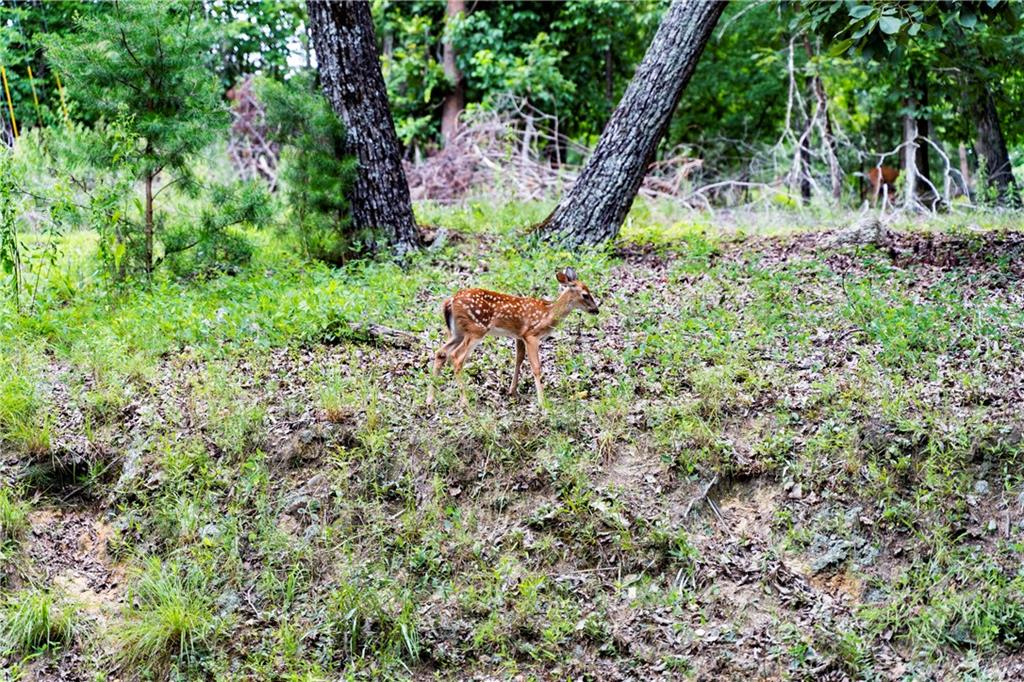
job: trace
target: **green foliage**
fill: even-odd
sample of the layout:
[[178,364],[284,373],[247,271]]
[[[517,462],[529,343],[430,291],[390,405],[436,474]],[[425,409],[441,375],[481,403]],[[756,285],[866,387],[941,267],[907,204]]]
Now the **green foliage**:
[[68,76],[67,88],[83,107],[92,107],[101,118],[122,121],[126,143],[111,149],[107,160],[128,164],[139,178],[163,171],[182,171],[193,154],[210,140],[216,128],[226,122],[224,108],[208,75],[205,58],[212,41],[209,28],[187,3],[136,1],[118,3],[111,14],[99,17],[80,17],[75,34],[46,37],[45,42],[51,58]]
[[[684,92],[671,123],[665,145],[701,143],[700,155],[705,161],[704,171],[724,171],[742,164],[749,158],[752,149],[735,144],[738,139],[749,145],[772,144],[778,139],[785,116],[788,88],[786,43],[789,37],[778,20],[778,7],[769,3],[728,5],[719,22],[722,27],[707,44],[689,85]],[[798,69],[804,65],[806,59],[802,49],[795,55]]]
[[305,7],[299,0],[213,0],[204,4],[204,9],[210,22],[217,26],[216,56],[212,63],[220,79],[221,88],[226,91],[251,74],[258,73],[275,78],[283,78],[289,70],[289,58],[297,56],[293,47],[296,36],[300,36],[301,48],[306,51],[311,50],[304,33]]
[[75,607],[65,601],[58,600],[50,590],[39,588],[29,588],[8,597],[0,608],[0,654],[26,655],[60,647],[70,642],[75,632],[78,619]]
[[[9,87],[20,131],[24,133],[34,127],[62,125],[64,121],[57,82],[58,77],[63,82],[65,74],[56,72],[38,38],[45,32],[60,36],[74,34],[78,17],[102,15],[112,8],[113,3],[83,3],[72,0],[57,0],[41,3],[31,3],[6,0],[0,4],[0,63],[6,68]],[[5,102],[1,120],[8,119]],[[31,82],[28,73],[29,67],[34,74]],[[39,101],[39,109],[34,105],[37,97]]]
[[565,135],[596,138],[644,51],[661,14],[660,2],[621,3],[602,0],[576,0],[563,3],[497,3],[476,8],[452,22],[445,18],[443,4],[428,2],[380,2],[373,5],[378,35],[392,49],[383,51],[382,66],[400,139],[409,146],[420,146],[438,141],[441,102],[451,89],[440,63],[440,42],[450,38],[455,50],[457,64],[465,78],[467,103],[489,107],[504,106],[506,94],[524,99],[545,112],[559,115]]
[[46,411],[40,394],[34,369],[29,358],[19,353],[9,356],[0,354],[0,441],[15,445],[30,455],[42,455],[49,451],[52,422],[52,418]]
[[[109,225],[105,231],[114,272],[123,276],[126,267],[151,273],[158,260],[154,240],[162,222],[153,202],[162,190],[175,184],[188,185],[194,181],[189,164],[197,152],[207,145],[228,120],[216,84],[209,76],[207,64],[214,37],[193,3],[137,0],[117,3],[109,14],[79,17],[76,31],[69,35],[51,35],[44,39],[51,61],[67,75],[67,89],[83,108],[105,123],[96,126],[85,154],[91,167],[113,171],[114,180],[94,195],[94,210],[107,217]],[[135,221],[129,221],[122,199],[128,181],[141,181],[143,197],[134,204]]]
[[344,154],[345,131],[343,125],[309,75],[304,73],[285,82],[265,80],[259,84],[259,95],[266,108],[266,120],[272,136],[282,145],[279,180],[283,185],[291,212],[289,223],[293,225],[306,256],[338,264],[344,262],[351,253],[360,251],[373,243],[373,234],[357,234],[349,229],[350,217],[346,194],[355,176],[357,160]]
[[936,41],[952,36],[958,37],[984,23],[1003,23],[1012,32],[1016,30],[1020,22],[1017,9],[1010,0],[991,0],[973,3],[905,3],[888,0],[874,0],[867,2],[821,2],[808,5],[804,14],[798,16],[793,23],[807,26],[813,30],[833,33],[836,40],[832,47],[833,53],[838,54],[852,48],[858,49],[868,57],[881,56],[883,52],[902,53],[918,35]]
[[178,275],[211,274],[219,272],[235,272],[250,261],[255,251],[254,243],[241,228],[265,225],[272,220],[273,210],[271,199],[266,187],[259,180],[210,184],[198,199],[198,218],[178,206],[173,219],[169,221],[163,236],[165,258],[173,272]]
[[328,618],[329,625],[339,652],[352,659],[367,657],[379,658],[386,662],[393,660],[416,661],[419,656],[419,642],[415,619],[415,603],[395,585],[377,585],[365,582],[343,582],[332,592]]
[[19,222],[18,218],[20,203],[16,194],[17,182],[16,169],[12,161],[11,154],[5,151],[0,151],[0,276],[7,281],[0,284],[14,304],[19,306],[22,280],[21,251],[18,236]]
[[176,563],[164,563],[155,558],[149,560],[129,590],[127,622],[119,627],[116,633],[122,647],[118,653],[120,660],[133,669],[160,673],[175,659],[182,665],[192,664],[208,650],[222,632],[224,624],[213,611],[212,597],[206,577],[193,568],[184,567]]

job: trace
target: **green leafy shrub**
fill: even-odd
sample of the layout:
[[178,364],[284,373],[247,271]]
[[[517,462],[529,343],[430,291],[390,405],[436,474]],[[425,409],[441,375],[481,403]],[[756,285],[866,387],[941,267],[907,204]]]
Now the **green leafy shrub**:
[[270,221],[271,205],[269,196],[264,185],[256,181],[212,185],[198,203],[198,221],[179,210],[175,220],[165,229],[164,238],[165,258],[172,271],[179,276],[225,272],[233,274],[250,261],[255,251],[254,243],[239,227],[260,227]]
[[295,231],[307,256],[337,264],[345,261],[349,254],[363,250],[374,242],[372,235],[355,233],[349,230],[349,205],[345,195],[355,176],[356,160],[343,154],[345,131],[343,125],[308,75],[295,76],[287,82],[265,80],[260,83],[259,95],[266,105],[266,119],[272,135],[282,146],[279,179],[282,183]]
[[238,260],[239,236],[224,229],[236,221],[232,210],[222,210],[222,190],[214,190],[209,199],[215,206],[196,223],[170,224],[163,206],[170,196],[165,190],[197,194],[200,188],[195,173],[195,158],[228,123],[216,80],[209,77],[208,63],[215,37],[198,7],[181,1],[133,0],[114,4],[110,12],[78,15],[75,32],[49,35],[43,41],[56,68],[67,74],[68,91],[87,114],[101,123],[69,135],[76,143],[63,145],[69,161],[89,169],[89,177],[81,185],[91,185],[86,202],[92,225],[101,235],[100,254],[116,280],[140,271],[149,277],[161,260],[161,245],[166,256],[204,245],[203,257],[224,255]]

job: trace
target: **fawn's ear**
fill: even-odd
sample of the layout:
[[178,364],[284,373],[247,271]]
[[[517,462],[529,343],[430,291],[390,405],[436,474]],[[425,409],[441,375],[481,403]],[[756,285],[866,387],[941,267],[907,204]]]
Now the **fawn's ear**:
[[567,275],[567,270],[561,270],[556,273],[556,278],[558,282],[562,285],[567,285],[572,281]]
[[573,267],[567,267],[564,269],[564,273],[569,282],[573,282],[578,281],[578,277],[576,272]]

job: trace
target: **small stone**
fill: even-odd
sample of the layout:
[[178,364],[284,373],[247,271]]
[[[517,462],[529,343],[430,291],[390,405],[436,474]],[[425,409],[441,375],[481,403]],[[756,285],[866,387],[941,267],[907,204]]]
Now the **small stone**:
[[199,535],[202,540],[209,542],[214,541],[221,537],[222,531],[218,525],[214,523],[210,523],[203,526],[199,531]]
[[991,533],[996,531],[998,527],[997,522],[993,519],[989,519],[987,526],[987,530]]
[[798,483],[793,486],[793,487],[788,495],[789,499],[798,500],[802,499],[803,495],[802,486]]
[[985,495],[989,493],[990,489],[989,483],[984,480],[977,480],[974,485],[974,492],[980,495]]

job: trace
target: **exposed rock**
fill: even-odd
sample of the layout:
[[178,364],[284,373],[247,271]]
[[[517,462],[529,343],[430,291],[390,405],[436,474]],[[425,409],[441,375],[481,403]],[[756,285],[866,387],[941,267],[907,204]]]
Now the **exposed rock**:
[[832,234],[825,242],[826,246],[832,248],[872,244],[882,244],[888,240],[890,233],[875,216],[871,215],[863,218],[853,225]]

